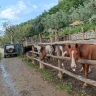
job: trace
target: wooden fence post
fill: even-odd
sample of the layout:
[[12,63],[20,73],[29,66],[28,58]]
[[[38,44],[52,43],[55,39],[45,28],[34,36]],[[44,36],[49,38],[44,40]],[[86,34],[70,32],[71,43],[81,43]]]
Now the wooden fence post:
[[59,36],[58,32],[55,32],[55,41],[59,41]]
[[65,41],[65,33],[63,36],[63,41]]
[[[42,42],[42,34],[39,34],[40,42],[41,44]],[[40,69],[44,69],[44,66],[41,62],[40,65]]]
[[84,40],[84,31],[83,27],[81,27],[82,33],[82,40]]
[[[50,43],[53,43],[53,39],[51,35],[50,38]],[[56,58],[52,58],[54,62],[55,59]]]
[[[57,52],[57,56],[60,56],[59,44],[58,46],[57,44],[56,48]],[[58,41],[59,41],[59,35],[57,31],[55,34],[55,40]],[[60,71],[59,70],[58,76],[61,80],[63,77],[63,73]],[[58,59],[58,66],[60,69],[60,59]]]
[[70,33],[69,35],[69,41],[71,38]]
[[40,43],[42,43],[42,34],[39,34]]
[[[32,51],[34,51],[34,44],[33,46],[34,42],[34,38],[32,36],[31,40],[32,46]],[[34,52],[33,54],[32,52],[32,63],[35,64],[35,60],[33,59],[35,56]]]
[[28,45],[27,38],[25,38],[25,46],[27,46]]
[[[27,38],[25,38],[25,47],[28,45]],[[28,62],[28,51],[25,55],[25,56]]]
[[50,43],[53,43],[53,39],[51,35],[50,38]]

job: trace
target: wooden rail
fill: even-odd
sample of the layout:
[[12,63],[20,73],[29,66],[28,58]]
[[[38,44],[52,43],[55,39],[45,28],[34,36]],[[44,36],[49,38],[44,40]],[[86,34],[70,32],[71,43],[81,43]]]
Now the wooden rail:
[[77,44],[75,43],[80,44],[92,44],[96,45],[96,40],[83,40],[71,41],[67,40],[69,41],[62,41],[51,43],[39,43],[39,45],[55,45],[68,44]]
[[[78,63],[82,63],[86,64],[95,65],[96,67],[96,60],[90,60],[84,59],[80,59],[79,58]],[[70,60],[70,58],[68,57],[57,56],[51,55],[46,55],[57,59],[68,60]],[[29,51],[29,52],[37,54],[41,54],[39,52]]]
[[39,52],[29,51],[29,52],[37,54],[41,55],[40,54]]

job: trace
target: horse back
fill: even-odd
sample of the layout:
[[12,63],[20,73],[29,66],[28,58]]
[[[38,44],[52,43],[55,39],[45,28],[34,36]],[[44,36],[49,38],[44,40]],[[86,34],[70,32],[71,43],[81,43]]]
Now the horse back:
[[85,44],[83,45],[81,45],[79,46],[79,50],[80,58],[92,60],[96,60],[96,45],[90,44],[91,45]]

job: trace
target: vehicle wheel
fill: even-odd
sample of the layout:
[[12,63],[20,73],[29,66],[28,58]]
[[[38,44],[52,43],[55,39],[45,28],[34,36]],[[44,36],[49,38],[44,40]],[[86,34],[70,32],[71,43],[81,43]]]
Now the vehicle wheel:
[[9,52],[12,53],[14,50],[14,48],[10,48],[6,50]]

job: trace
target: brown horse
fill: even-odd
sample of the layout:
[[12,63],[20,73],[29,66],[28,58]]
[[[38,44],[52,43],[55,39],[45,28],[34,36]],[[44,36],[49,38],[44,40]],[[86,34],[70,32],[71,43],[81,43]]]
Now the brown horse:
[[53,47],[49,45],[43,47],[41,47],[40,52],[40,59],[43,60],[47,55],[51,55],[56,53],[53,51],[55,51],[54,47]]
[[[96,60],[96,45],[93,45],[89,44],[91,45],[85,44],[76,44],[72,46],[70,45],[68,45],[69,49],[69,51],[71,62],[71,67],[73,71],[76,71],[76,63],[80,57],[81,60],[82,59],[95,60]],[[82,65],[84,72],[86,78],[88,78],[89,65],[87,64],[82,64]],[[84,82],[84,86],[87,86],[86,82],[85,84]]]

